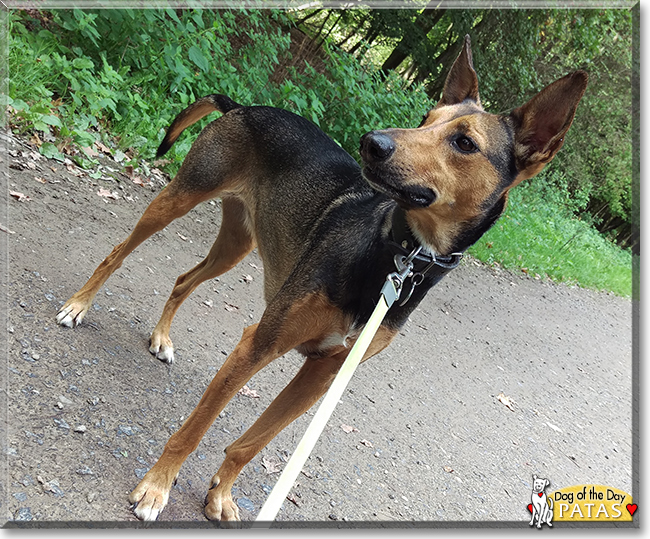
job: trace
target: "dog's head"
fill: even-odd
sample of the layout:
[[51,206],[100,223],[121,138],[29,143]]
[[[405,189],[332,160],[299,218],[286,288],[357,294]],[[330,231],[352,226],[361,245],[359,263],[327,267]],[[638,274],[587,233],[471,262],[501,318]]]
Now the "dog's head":
[[505,209],[509,190],[520,182],[537,174],[550,162],[561,147],[587,83],[587,74],[583,71],[577,71],[560,79],[543,90],[524,105],[505,115],[490,114],[483,110],[479,97],[477,76],[473,66],[469,36],[465,36],[464,47],[446,79],[441,100],[424,118],[417,129],[389,129],[369,132],[361,138],[360,152],[364,163],[363,175],[373,187],[394,199],[407,211],[407,219],[415,235],[423,245],[442,255],[465,249],[477,241],[492,225]]
[[551,484],[548,480],[549,479],[540,478],[535,475],[533,475],[533,493],[542,493],[547,486]]

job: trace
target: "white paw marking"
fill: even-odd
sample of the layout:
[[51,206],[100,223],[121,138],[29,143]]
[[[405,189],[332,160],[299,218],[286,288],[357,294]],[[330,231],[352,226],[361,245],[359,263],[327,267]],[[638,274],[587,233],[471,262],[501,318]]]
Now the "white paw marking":
[[160,513],[159,509],[151,507],[144,507],[136,506],[133,510],[135,515],[141,520],[148,521],[155,521]]
[[151,344],[149,350],[156,358],[169,364],[172,364],[174,361],[174,349],[172,345]]
[[77,326],[83,319],[85,315],[85,310],[77,310],[74,305],[69,305],[69,306],[62,308],[58,313],[56,317],[57,323],[63,326],[72,328]]

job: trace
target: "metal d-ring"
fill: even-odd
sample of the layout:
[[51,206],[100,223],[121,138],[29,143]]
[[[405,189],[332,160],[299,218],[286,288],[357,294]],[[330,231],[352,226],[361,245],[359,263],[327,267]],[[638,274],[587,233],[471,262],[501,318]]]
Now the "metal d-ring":
[[409,301],[416,286],[420,285],[424,281],[424,277],[423,273],[416,273],[412,275],[411,282],[411,287],[409,292],[407,296],[399,305],[400,307],[405,305]]

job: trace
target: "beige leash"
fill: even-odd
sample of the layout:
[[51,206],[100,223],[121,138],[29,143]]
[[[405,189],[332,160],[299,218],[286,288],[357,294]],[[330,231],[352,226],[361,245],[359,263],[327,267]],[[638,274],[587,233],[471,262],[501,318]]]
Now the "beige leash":
[[409,276],[413,267],[412,261],[421,249],[420,246],[400,261],[399,267],[402,271],[389,274],[384,285],[377,305],[330,387],[315,415],[269,496],[260,511],[255,522],[265,522],[266,526],[253,526],[257,528],[268,527],[274,521],[285,499],[298,476],[355,371],[364,356],[388,310],[399,297],[404,280]]

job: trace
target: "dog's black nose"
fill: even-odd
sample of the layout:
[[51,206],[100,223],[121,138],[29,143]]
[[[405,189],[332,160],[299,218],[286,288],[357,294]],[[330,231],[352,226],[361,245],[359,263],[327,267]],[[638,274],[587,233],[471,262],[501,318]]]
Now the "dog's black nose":
[[360,152],[362,157],[367,163],[383,161],[387,160],[395,151],[395,143],[391,137],[379,132],[373,131],[366,134],[361,138],[360,145]]

